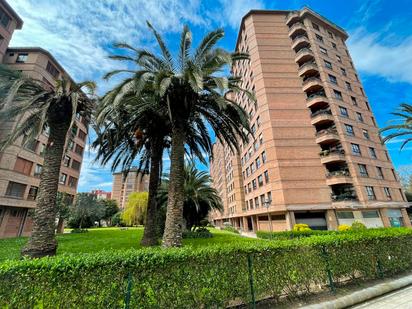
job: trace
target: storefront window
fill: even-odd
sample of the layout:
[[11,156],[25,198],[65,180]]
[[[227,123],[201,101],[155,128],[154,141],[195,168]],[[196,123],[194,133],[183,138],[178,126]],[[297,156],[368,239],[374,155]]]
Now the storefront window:
[[390,223],[391,227],[400,227],[404,226],[403,217],[401,211],[398,209],[389,209],[388,208],[387,213]]

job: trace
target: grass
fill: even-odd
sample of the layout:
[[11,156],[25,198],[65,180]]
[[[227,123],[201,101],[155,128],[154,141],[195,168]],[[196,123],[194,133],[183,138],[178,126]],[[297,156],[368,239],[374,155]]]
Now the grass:
[[[143,228],[139,227],[135,228],[122,229],[116,228],[99,228],[89,229],[89,233],[69,234],[57,235],[58,245],[58,249],[57,254],[71,254],[92,253],[104,250],[108,250],[137,249],[141,248],[140,241],[143,235]],[[183,239],[184,246],[191,246],[195,247],[215,245],[231,242],[254,242],[263,240],[252,239],[243,237],[236,234],[215,229],[210,229],[215,237],[204,239]],[[21,249],[28,240],[25,236],[20,238],[0,239],[0,262],[9,259],[19,259]]]

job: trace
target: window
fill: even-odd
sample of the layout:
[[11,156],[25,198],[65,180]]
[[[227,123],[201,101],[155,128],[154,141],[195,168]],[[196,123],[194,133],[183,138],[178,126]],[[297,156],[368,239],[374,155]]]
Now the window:
[[254,150],[257,151],[259,147],[259,142],[260,141],[256,140],[253,145]]
[[248,166],[246,169],[246,176],[248,177],[250,174],[250,169]]
[[370,107],[368,103],[368,102],[365,101],[365,105],[368,110],[370,111]]
[[260,194],[260,202],[263,208],[264,205],[265,206],[266,206],[265,199],[265,197],[263,193],[261,196]]
[[359,171],[361,176],[364,177],[369,177],[366,165],[364,164],[358,164]]
[[63,165],[67,167],[71,166],[70,165],[71,159],[68,155],[65,155],[63,161]]
[[376,123],[374,117],[371,117],[371,120],[374,126],[376,127]]
[[252,186],[253,190],[257,189],[257,186],[256,179],[253,179],[252,182]]
[[265,171],[264,174],[266,184],[267,183],[269,182],[269,178],[268,171]]
[[399,180],[398,179],[397,175],[394,169],[391,169],[393,176],[395,180]]
[[259,187],[263,186],[263,177],[264,176],[260,175],[258,177],[258,183]]
[[345,107],[339,106],[339,108],[341,116],[348,118],[349,117],[347,109]]
[[338,55],[336,55],[337,61],[341,63],[342,61],[341,57]]
[[255,133],[256,131],[256,127],[254,123],[251,128],[252,133]]
[[272,202],[271,193],[272,192],[268,192],[267,195],[267,200],[270,204]]
[[80,162],[76,160],[72,160],[71,168],[77,171],[81,170],[80,169],[81,164]]
[[333,69],[332,64],[331,62],[324,60],[325,66],[327,68],[331,70]]
[[358,122],[359,121],[360,122],[364,122],[362,114],[358,112],[356,112]]
[[328,55],[327,49],[324,48],[320,46],[319,49],[320,47],[320,52],[326,55]]
[[263,143],[263,136],[262,132],[259,136],[259,141],[262,146]]
[[341,72],[343,76],[347,76],[346,70],[343,68],[341,68]]
[[362,129],[363,135],[365,138],[366,139],[368,139],[369,141],[370,137],[368,131],[364,129]]
[[361,150],[359,145],[357,144],[353,144],[352,142],[351,146],[352,152],[355,155],[360,156],[361,154]]
[[255,170],[255,166],[253,161],[250,166],[251,173],[253,173]]
[[359,106],[358,105],[357,101],[355,97],[351,96],[351,100],[353,105],[355,106]]
[[255,161],[256,165],[256,169],[260,168],[261,164],[260,157],[257,157]]
[[384,179],[384,176],[383,171],[381,167],[376,167],[377,171],[377,174],[378,178],[383,179]]
[[259,128],[261,124],[260,120],[260,116],[259,115],[256,119],[256,124],[258,128]]
[[400,227],[404,226],[403,217],[401,211],[398,209],[388,209],[387,211],[387,215],[389,218],[390,223],[392,227]]
[[26,185],[10,181],[8,184],[7,188],[6,193],[5,195],[11,197],[23,199],[24,195],[26,189]]
[[86,138],[86,136],[87,134],[81,130],[79,130],[78,135],[79,138],[84,141]]
[[248,183],[248,192],[250,193],[252,190],[251,183]]
[[259,208],[259,198],[257,197],[256,196],[254,200],[255,202],[255,208]]
[[334,92],[335,98],[339,100],[343,100],[342,93],[340,91],[334,90]]
[[337,80],[336,77],[330,74],[328,75],[329,77],[329,79],[331,83],[337,84]]
[[360,90],[363,96],[365,96],[365,94],[363,88],[360,88]]
[[74,149],[75,144],[73,140],[69,140],[68,143],[67,148],[69,151],[73,151]]
[[62,172],[59,178],[59,183],[64,185],[65,183],[66,185],[67,175],[68,174],[63,173]]
[[335,49],[337,49],[337,45],[336,44],[332,42],[332,47]]
[[262,157],[262,162],[265,163],[266,161],[266,154],[264,150],[261,155]]
[[373,147],[369,147],[369,151],[371,158],[376,159],[377,159],[377,157],[375,149]]
[[48,62],[46,67],[46,71],[50,73],[54,78],[57,78],[59,74],[59,72],[53,64],[49,61]]
[[364,218],[379,218],[379,214],[377,210],[369,210],[367,211],[361,211],[363,219]]
[[319,42],[323,43],[324,41],[323,42],[323,37],[317,34],[316,33],[316,38]]
[[329,38],[332,38],[333,40],[334,37],[333,33],[330,31],[328,31]]
[[353,91],[352,90],[352,88],[350,83],[349,82],[345,82],[345,83],[347,90]]
[[14,170],[15,171],[26,175],[30,175],[33,164],[34,163],[30,161],[19,157],[17,157],[17,159],[15,163]]
[[9,24],[11,20],[11,19],[7,14],[7,13],[0,8],[0,23],[3,27],[7,29]]
[[338,219],[354,219],[354,215],[352,211],[338,211],[337,214]]
[[77,144],[76,144],[75,148],[75,152],[80,155],[84,154],[83,153],[84,148]]
[[38,187],[34,186],[31,186],[28,193],[27,200],[31,200],[34,201],[36,199],[38,191]]
[[392,199],[391,192],[390,193],[390,188],[386,187],[384,187],[384,192],[386,196],[388,199]]
[[347,135],[351,136],[355,136],[353,128],[353,126],[346,124],[344,124],[345,126],[346,131]]
[[376,198],[374,190],[375,189],[371,186],[366,186],[365,189],[366,187],[366,192],[369,200],[375,200]]
[[70,176],[69,178],[68,185],[71,187],[76,187],[77,185],[77,178]]
[[23,138],[23,140],[22,144],[24,148],[33,152],[36,152],[37,146],[39,143],[36,139],[32,139],[28,140],[28,136],[25,135]]
[[42,169],[42,165],[38,164],[36,164],[34,172],[34,176],[36,177],[40,176]]
[[26,53],[19,53],[16,60],[16,63],[24,63],[26,62],[28,58],[28,54]]
[[315,30],[320,31],[320,30],[319,26],[315,23],[312,22],[312,26]]
[[40,156],[43,156],[45,152],[46,148],[46,144],[40,143],[40,148],[39,152]]

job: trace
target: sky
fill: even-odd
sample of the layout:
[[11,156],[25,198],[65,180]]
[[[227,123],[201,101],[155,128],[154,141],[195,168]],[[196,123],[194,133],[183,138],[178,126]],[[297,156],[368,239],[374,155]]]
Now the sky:
[[[186,23],[191,28],[195,45],[206,33],[219,27],[225,28],[225,36],[219,45],[229,50],[234,49],[241,18],[251,9],[295,10],[307,6],[345,29],[349,34],[348,47],[377,120],[380,127],[387,125],[397,107],[404,102],[412,103],[412,11],[410,7],[410,0],[309,0],[305,1],[297,0],[168,0],[67,0],[63,1],[47,0],[7,0],[24,21],[23,29],[14,33],[10,46],[38,46],[50,51],[71,76],[77,81],[92,80],[97,81],[99,94],[102,94],[115,85],[117,79],[107,82],[102,80],[102,76],[110,70],[122,68],[122,64],[109,59],[108,55],[114,52],[113,43],[126,42],[134,46],[153,49],[155,44],[146,27],[146,20],[150,21],[163,36],[172,51],[176,50],[181,29]],[[94,188],[110,191],[112,184],[110,166],[101,166],[94,162],[94,150],[86,147],[79,183],[78,192],[87,192]],[[412,144],[399,151],[401,141],[395,140],[386,145],[395,166],[400,171],[412,168]],[[170,165],[167,153],[164,157],[165,169]],[[89,142],[93,140],[93,134],[89,134]]]

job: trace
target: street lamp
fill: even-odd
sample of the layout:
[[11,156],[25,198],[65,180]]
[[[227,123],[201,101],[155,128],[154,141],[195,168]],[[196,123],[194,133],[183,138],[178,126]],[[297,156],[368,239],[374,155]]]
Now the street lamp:
[[270,203],[271,205],[271,200],[267,198],[266,198],[264,203],[267,210],[268,220],[269,218],[270,234],[270,239],[272,239],[272,235],[273,231],[272,224],[271,216],[269,211]]

